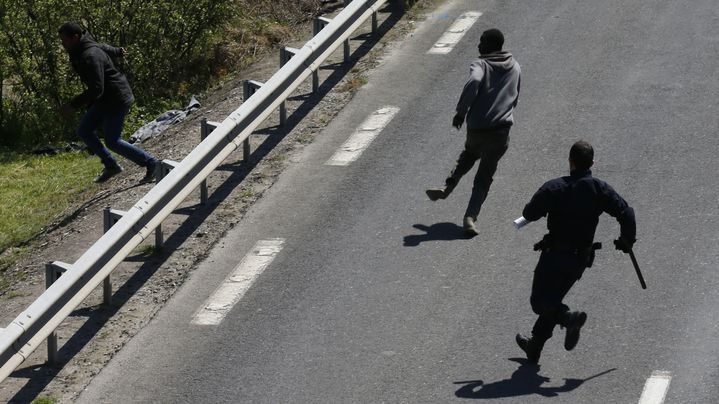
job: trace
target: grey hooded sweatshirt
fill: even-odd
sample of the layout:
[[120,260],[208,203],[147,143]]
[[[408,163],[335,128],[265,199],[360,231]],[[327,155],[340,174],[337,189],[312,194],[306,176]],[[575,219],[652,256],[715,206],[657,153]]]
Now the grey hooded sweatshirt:
[[514,123],[512,113],[517,104],[520,87],[521,68],[509,52],[495,52],[488,54],[483,54],[470,65],[470,77],[464,87],[456,108],[457,113],[466,117],[467,127],[469,131],[483,131],[509,127]]

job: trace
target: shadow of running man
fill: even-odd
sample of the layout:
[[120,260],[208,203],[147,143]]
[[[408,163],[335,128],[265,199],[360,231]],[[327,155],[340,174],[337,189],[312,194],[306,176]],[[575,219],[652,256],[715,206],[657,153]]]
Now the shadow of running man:
[[430,226],[419,224],[412,225],[415,228],[425,232],[425,234],[413,235],[408,235],[404,237],[404,246],[409,246],[413,247],[418,245],[423,242],[430,241],[449,241],[463,239],[470,239],[473,237],[466,235],[462,227],[454,223],[443,222],[441,223],[437,223]]
[[510,358],[509,360],[516,362],[520,364],[519,368],[508,379],[486,384],[482,380],[455,382],[454,384],[465,384],[454,393],[458,398],[489,399],[512,397],[537,394],[546,397],[554,397],[560,394],[574,390],[589,380],[607,374],[617,369],[613,368],[590,377],[582,379],[565,378],[563,386],[551,387],[544,387],[541,385],[551,380],[549,378],[539,375],[539,366],[522,358]]

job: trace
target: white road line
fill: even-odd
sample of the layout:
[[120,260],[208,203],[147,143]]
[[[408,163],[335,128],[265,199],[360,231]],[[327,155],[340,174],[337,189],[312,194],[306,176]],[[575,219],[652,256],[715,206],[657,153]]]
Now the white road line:
[[663,403],[671,380],[671,373],[666,371],[655,371],[647,381],[639,401],[639,404],[659,404]]
[[360,126],[355,132],[340,148],[325,164],[336,166],[345,166],[356,160],[376,137],[389,123],[399,111],[401,109],[389,105],[378,110],[369,116]]
[[225,279],[223,283],[212,295],[195,314],[190,323],[200,325],[219,325],[226,315],[243,296],[251,286],[255,280],[267,267],[281,250],[285,239],[277,238],[258,241],[253,248],[242,260],[231,274]]
[[483,14],[480,12],[473,11],[475,12],[467,12],[461,15],[440,38],[427,53],[430,54],[447,54],[451,52],[455,46],[463,37],[469,29],[478,19]]

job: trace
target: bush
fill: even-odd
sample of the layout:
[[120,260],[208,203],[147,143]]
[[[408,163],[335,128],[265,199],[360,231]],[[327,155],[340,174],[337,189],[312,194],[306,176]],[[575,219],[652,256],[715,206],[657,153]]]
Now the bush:
[[73,133],[76,122],[64,122],[57,114],[57,108],[83,90],[83,85],[73,71],[57,36],[57,28],[65,21],[78,21],[91,32],[97,41],[127,48],[129,54],[127,58],[116,61],[118,68],[128,76],[136,98],[136,112],[130,116],[126,131],[141,124],[132,122],[137,116],[146,116],[151,119],[169,105],[184,106],[190,94],[204,91],[215,78],[251,62],[258,51],[289,38],[293,32],[288,28],[317,14],[321,7],[321,0],[97,0],[78,2],[62,0],[25,1],[21,0],[4,0],[0,5],[0,122],[0,148],[23,151],[38,145],[77,139]]
[[71,135],[74,124],[61,121],[55,110],[74,95],[82,91],[82,84],[71,69],[66,55],[57,37],[57,29],[64,21],[78,21],[88,29],[98,41],[126,47],[131,55],[125,60],[118,61],[118,67],[126,73],[132,84],[138,103],[142,104],[158,98],[174,98],[185,95],[177,93],[179,89],[190,90],[199,83],[206,82],[208,68],[200,69],[216,32],[229,18],[231,0],[158,0],[136,1],[128,0],[110,1],[94,0],[79,2],[52,0],[29,2],[18,0],[10,0],[0,5],[0,79],[2,83],[0,117],[0,145],[16,149],[43,143],[66,139]]

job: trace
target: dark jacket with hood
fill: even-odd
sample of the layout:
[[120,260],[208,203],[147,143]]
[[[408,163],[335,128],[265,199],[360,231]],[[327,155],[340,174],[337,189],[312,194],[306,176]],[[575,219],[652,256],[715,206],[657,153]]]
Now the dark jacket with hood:
[[73,98],[70,103],[75,109],[85,105],[95,105],[99,108],[106,108],[129,107],[135,99],[127,78],[116,68],[110,56],[121,56],[121,49],[109,45],[97,43],[87,31],[82,36],[76,47],[69,52],[71,64],[87,88],[83,93]]
[[512,113],[517,104],[520,88],[520,67],[509,52],[500,51],[482,55],[471,64],[469,79],[465,85],[456,108],[457,113],[466,117],[467,126],[468,130],[482,131],[508,127],[514,123]]

